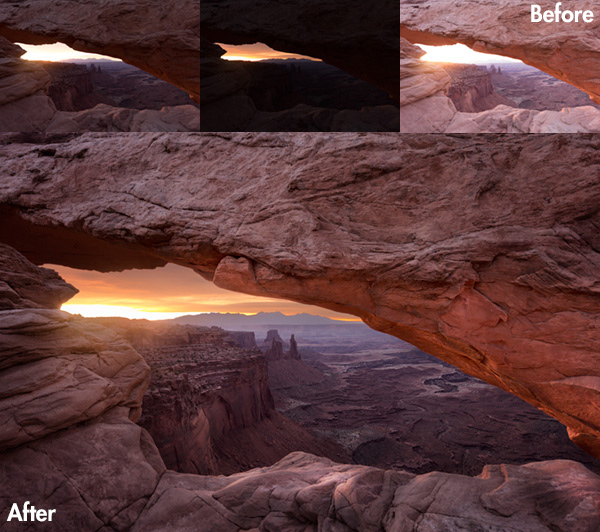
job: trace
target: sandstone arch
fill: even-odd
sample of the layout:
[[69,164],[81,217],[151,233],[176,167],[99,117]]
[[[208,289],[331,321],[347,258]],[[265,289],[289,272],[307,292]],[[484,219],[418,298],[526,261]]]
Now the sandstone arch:
[[[571,438],[591,454],[600,457],[598,399],[600,379],[598,317],[600,306],[598,291],[600,200],[600,160],[593,136],[563,136],[505,137],[321,134],[138,134],[118,135],[84,134],[56,140],[41,137],[5,136],[0,151],[0,164],[6,171],[0,195],[0,238],[38,263],[51,259],[66,265],[94,268],[99,255],[103,255],[103,269],[131,267],[120,250],[138,251],[145,259],[133,254],[137,267],[170,261],[189,267],[222,287],[254,294],[286,298],[354,314],[378,330],[396,335],[470,373],[515,394],[552,415],[568,427]],[[31,235],[48,234],[48,228],[72,236],[72,248],[57,255],[50,239],[27,241],[9,227],[18,219]],[[94,254],[92,245],[79,254],[79,246],[95,238],[112,244]]]
[[16,3],[9,0],[1,0],[0,5],[0,35],[14,42],[29,44],[48,44],[62,42],[79,51],[101,54],[121,59],[185,90],[198,102],[200,90],[200,47],[199,24],[200,8],[198,0],[181,0],[177,2],[166,2],[126,0],[112,0],[84,8],[78,0],[61,2],[30,0]]
[[[502,0],[491,4],[483,0],[470,1],[466,0],[453,1],[447,0],[400,0],[400,35],[412,43],[439,45],[462,43],[478,51],[513,57],[546,72],[587,92],[595,103],[600,103],[600,84],[597,73],[600,69],[600,18],[598,12],[593,23],[553,24],[532,24],[530,20],[530,4],[512,0]],[[539,0],[538,4],[545,10],[554,8],[555,2],[551,0]],[[577,4],[577,9],[595,9],[595,2],[588,1]]]

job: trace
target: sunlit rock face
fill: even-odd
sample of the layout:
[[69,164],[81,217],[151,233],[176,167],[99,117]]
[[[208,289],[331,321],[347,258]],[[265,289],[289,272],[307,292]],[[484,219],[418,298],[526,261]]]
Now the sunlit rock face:
[[590,106],[566,108],[560,111],[540,111],[529,109],[518,109],[502,104],[488,110],[479,112],[459,112],[448,94],[451,78],[441,64],[421,61],[424,51],[401,37],[400,82],[400,131],[406,133],[577,133],[600,132],[600,110]]
[[[278,134],[112,135],[86,134],[45,145],[43,154],[36,138],[3,137],[0,165],[7,170],[0,195],[2,213],[0,238],[40,264],[51,260],[87,268],[119,269],[169,261],[188,266],[222,287],[262,296],[281,297],[359,316],[372,327],[401,338],[475,376],[514,393],[567,425],[571,438],[590,453],[600,457],[600,419],[597,408],[600,356],[598,305],[600,189],[596,139],[578,136],[492,137],[455,137],[365,134]],[[59,254],[51,235],[63,235]],[[18,236],[9,230],[7,221],[22,228]],[[101,248],[92,242],[111,243]]]
[[[515,58],[546,72],[587,92],[596,103],[600,103],[600,84],[597,73],[600,69],[600,18],[598,12],[592,23],[579,22],[565,23],[531,23],[531,4],[513,0],[501,0],[492,4],[484,0],[400,0],[401,36],[414,43],[440,45],[462,43],[480,52],[496,54]],[[576,4],[576,9],[597,11],[597,4],[589,0],[585,0]],[[541,5],[542,11],[555,9],[555,0],[541,0],[535,4]],[[572,5],[563,4],[563,9],[575,9]]]
[[109,0],[83,9],[79,0],[67,0],[59,3],[48,0],[27,0],[15,3],[9,0],[0,0],[0,35],[14,42],[29,44],[49,44],[62,42],[79,51],[100,54],[119,58],[185,90],[198,102],[200,92],[199,53],[200,45],[199,28],[200,6],[198,0],[180,0],[176,2],[125,0]]

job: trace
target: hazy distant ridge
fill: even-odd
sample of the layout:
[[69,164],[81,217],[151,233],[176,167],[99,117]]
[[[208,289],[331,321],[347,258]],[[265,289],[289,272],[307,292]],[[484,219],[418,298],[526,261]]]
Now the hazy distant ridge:
[[216,326],[229,329],[236,327],[253,326],[262,326],[271,325],[275,326],[312,325],[363,325],[362,322],[345,322],[324,317],[304,313],[287,316],[279,312],[260,312],[255,315],[249,315],[230,313],[212,313],[193,315],[188,315],[175,318],[175,321],[186,324],[208,326]]

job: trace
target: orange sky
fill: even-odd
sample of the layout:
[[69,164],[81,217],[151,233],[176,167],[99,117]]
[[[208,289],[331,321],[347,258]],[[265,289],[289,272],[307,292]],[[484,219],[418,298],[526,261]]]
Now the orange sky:
[[309,59],[316,60],[315,58],[294,54],[276,51],[264,44],[258,43],[247,45],[228,45],[220,43],[216,43],[228,52],[221,58],[228,60],[235,60],[258,61],[268,59],[286,59],[290,58],[301,59]]
[[[103,58],[108,59],[112,58],[95,54],[88,54],[74,50],[64,44],[60,43],[37,46],[17,43],[28,52],[22,58],[27,60],[56,61],[66,61],[74,59],[99,59]],[[263,44],[259,43],[248,45],[226,45],[217,43],[228,52],[223,58],[229,60],[239,60],[256,61],[276,58],[281,59],[292,58],[303,59],[315,59],[300,55],[281,52],[276,51]]]
[[355,319],[354,317],[315,307],[300,304],[281,299],[262,298],[224,290],[205,280],[190,269],[171,264],[165,267],[152,270],[129,270],[122,272],[102,273],[73,269],[61,266],[45,265],[55,270],[66,280],[81,291],[63,306],[63,310],[87,316],[107,315],[133,318],[164,319],[192,313],[211,312],[223,312],[252,314],[262,311],[279,311],[287,315],[304,312],[339,319]]

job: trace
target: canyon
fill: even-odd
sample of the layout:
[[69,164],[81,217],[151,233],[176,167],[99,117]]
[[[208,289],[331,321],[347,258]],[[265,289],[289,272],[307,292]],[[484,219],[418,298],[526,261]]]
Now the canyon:
[[348,457],[341,447],[322,438],[318,439],[276,411],[269,386],[266,359],[257,347],[252,333],[231,332],[216,328],[197,327],[166,322],[153,323],[142,320],[131,320],[115,318],[97,318],[88,320],[111,329],[130,342],[151,368],[150,384],[142,400],[142,415],[138,422],[152,437],[167,468],[183,473],[211,475],[236,473],[255,467],[271,465],[293,451],[304,451],[338,461],[347,461]]
[[[557,135],[529,139],[387,135],[382,134],[340,135],[278,134],[104,135],[91,133],[64,138],[3,137],[0,162],[6,171],[0,196],[0,240],[14,246],[33,262],[106,270],[159,266],[169,261],[189,267],[221,287],[261,296],[277,296],[352,314],[377,330],[396,336],[474,376],[517,395],[567,425],[571,439],[594,456],[600,455],[598,414],[593,406],[597,392],[597,265],[598,184],[584,176],[593,175],[598,166],[594,138]],[[541,162],[551,158],[556,161],[551,168]],[[234,179],[242,173],[254,179]],[[97,179],[99,168],[106,179]],[[169,175],[169,188],[162,186]]]
[[[464,44],[480,52],[512,57],[584,90],[596,103],[600,103],[600,83],[594,73],[598,71],[600,63],[600,19],[589,23],[581,22],[568,24],[532,24],[530,16],[530,5],[509,0],[501,0],[491,9],[485,0],[466,1],[432,0],[400,0],[400,35],[410,42],[431,45]],[[555,7],[555,2],[545,0],[538,3],[544,11]],[[582,2],[579,7],[584,10],[593,8],[593,2]]]
[[[600,131],[600,113],[596,107],[563,107],[555,110],[513,109],[503,106],[470,115],[460,112],[445,95],[451,79],[444,76],[442,65],[419,65],[422,52],[411,44],[437,45],[464,44],[480,52],[512,57],[571,84],[587,93],[593,102],[600,103],[600,89],[593,73],[597,71],[600,60],[598,52],[600,22],[562,24],[559,31],[551,24],[533,24],[530,20],[529,6],[506,0],[499,3],[493,11],[485,2],[433,2],[417,0],[401,0],[401,30],[401,92],[407,92],[401,114],[401,131],[408,133],[580,133]],[[541,7],[551,6],[548,2]]]

